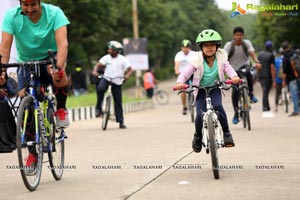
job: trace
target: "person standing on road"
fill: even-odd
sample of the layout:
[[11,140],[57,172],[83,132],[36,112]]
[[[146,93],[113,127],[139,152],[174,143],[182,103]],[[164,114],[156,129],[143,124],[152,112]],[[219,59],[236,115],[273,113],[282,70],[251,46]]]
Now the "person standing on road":
[[86,75],[82,68],[82,62],[78,61],[75,66],[75,70],[71,73],[70,77],[71,83],[71,87],[73,91],[74,96],[76,97],[81,95],[87,93],[87,86]]
[[269,93],[272,87],[275,88],[276,86],[276,79],[274,63],[275,58],[272,51],[272,47],[273,45],[271,40],[269,40],[265,42],[265,50],[260,52],[258,56],[258,59],[262,66],[258,72],[259,76],[258,75],[259,79],[262,89],[263,95],[263,99],[262,103],[263,109],[262,117],[274,117],[274,115],[271,111],[270,105],[269,102]]
[[279,111],[278,110],[279,100],[280,94],[281,96],[282,86],[282,69],[283,51],[282,47],[281,47],[278,52],[279,54],[275,60],[274,66],[275,66],[276,81],[276,85],[275,100],[275,112]]
[[[193,75],[193,85],[203,86],[202,87],[214,85],[215,81],[225,81],[225,73],[236,85],[240,79],[235,71],[227,61],[227,53],[222,49],[220,49],[222,39],[219,33],[211,29],[201,31],[196,40],[197,45],[201,51],[195,53],[191,58],[191,63],[179,76],[175,88],[178,89],[182,89],[186,81]],[[192,143],[193,150],[198,153],[202,148],[202,131],[203,125],[202,114],[206,109],[205,91],[201,90],[195,90],[195,102],[197,113],[195,124],[196,131]],[[210,92],[213,107],[219,114],[219,120],[221,124],[224,135],[224,142],[226,147],[231,147],[235,146],[232,136],[230,132],[226,114],[222,104],[222,94],[220,89],[215,89]]]
[[293,55],[293,53],[290,49],[288,42],[284,42],[282,43],[283,53],[283,70],[282,87],[288,86],[289,87],[289,91],[291,95],[293,103],[293,107],[294,111],[288,117],[299,116],[299,100],[298,95],[299,91],[297,81],[298,76],[299,76],[296,70],[291,64],[291,59]]
[[[181,51],[177,52],[174,59],[175,65],[174,64],[175,75],[179,76],[181,72],[190,65],[190,59],[195,52],[191,50],[192,44],[190,41],[191,40],[184,39],[181,43]],[[187,97],[185,93],[181,93],[180,98],[181,98],[181,102],[183,107],[182,114],[185,115],[187,114]],[[193,79],[191,78],[190,77],[188,81],[187,79],[187,85],[189,81],[189,80]]]
[[[250,63],[249,54],[256,64],[256,68],[258,69],[262,66],[259,63],[258,59],[256,58],[255,51],[252,44],[249,40],[244,39],[244,29],[241,27],[235,27],[233,30],[233,40],[226,43],[223,49],[227,52],[228,56],[228,60],[231,66],[236,70],[240,67],[246,65],[247,65],[249,69],[251,65]],[[232,121],[234,125],[235,124],[239,123],[238,106],[238,89],[234,88],[232,90],[232,102],[235,114]],[[254,91],[253,86],[253,80],[251,72],[250,73],[250,69],[246,75],[249,91],[249,93],[250,99],[252,103],[256,103],[258,101],[253,92]]]
[[[133,72],[132,68],[127,58],[120,54],[123,48],[122,44],[116,41],[111,41],[107,43],[108,49],[108,54],[102,57],[99,61],[94,67],[93,71],[93,75],[97,77],[99,76],[98,69],[106,67],[105,68],[104,74],[97,87],[97,96],[96,113],[96,117],[100,117],[102,114],[102,104],[105,92],[107,91],[109,84],[111,84],[112,94],[114,101],[114,107],[116,119],[116,122],[119,123],[119,128],[124,129],[126,128],[124,121],[122,103],[122,85],[124,81],[128,80]],[[126,73],[124,77],[125,71]]]
[[146,96],[151,99],[153,97],[154,93],[154,88],[155,88],[157,83],[158,83],[151,68],[149,68],[143,76],[143,82],[144,88],[146,91]]

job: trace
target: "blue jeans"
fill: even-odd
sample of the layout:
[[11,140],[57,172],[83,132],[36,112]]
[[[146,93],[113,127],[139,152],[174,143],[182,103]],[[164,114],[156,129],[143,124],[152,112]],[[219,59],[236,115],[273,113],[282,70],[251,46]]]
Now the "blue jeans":
[[289,82],[289,91],[290,91],[293,103],[294,111],[295,113],[299,113],[299,101],[298,96],[300,85],[300,80],[295,79]]

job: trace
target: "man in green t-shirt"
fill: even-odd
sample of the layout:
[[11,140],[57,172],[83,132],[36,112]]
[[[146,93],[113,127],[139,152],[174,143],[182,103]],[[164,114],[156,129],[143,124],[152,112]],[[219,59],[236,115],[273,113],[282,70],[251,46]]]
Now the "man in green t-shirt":
[[[65,71],[68,51],[67,26],[70,22],[59,7],[44,3],[39,0],[20,0],[20,7],[10,9],[5,15],[2,24],[2,38],[0,48],[0,53],[2,57],[1,63],[8,63],[13,40],[14,37],[19,61],[40,60],[48,59],[48,50],[51,49],[56,54],[57,60],[57,66],[58,70],[54,70],[49,66],[41,66],[41,74],[40,79],[42,83],[49,83],[53,84],[54,90],[58,101],[56,116],[57,120],[56,124],[58,128],[65,128],[69,126],[69,122],[68,113],[65,105],[67,97],[67,85],[68,81]],[[23,97],[25,90],[25,84],[29,77],[28,69],[19,68],[17,71],[18,75],[18,83],[19,95]],[[1,72],[0,79],[0,86],[6,83],[6,68]]]

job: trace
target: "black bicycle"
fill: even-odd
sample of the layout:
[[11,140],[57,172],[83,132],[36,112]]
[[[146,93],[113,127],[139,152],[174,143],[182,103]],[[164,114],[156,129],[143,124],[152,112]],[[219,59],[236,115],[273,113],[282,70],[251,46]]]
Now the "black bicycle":
[[36,190],[39,184],[42,172],[43,156],[43,152],[48,154],[50,168],[53,176],[56,180],[60,180],[62,177],[64,169],[64,160],[65,156],[64,147],[64,141],[67,137],[65,134],[64,129],[57,129],[54,115],[56,111],[56,106],[57,102],[52,90],[52,86],[50,85],[41,84],[39,79],[40,71],[40,65],[52,65],[54,70],[56,67],[53,52],[49,50],[49,60],[24,62],[5,64],[0,63],[0,69],[13,67],[24,68],[28,68],[30,72],[30,79],[26,84],[26,89],[25,96],[21,98],[20,106],[18,107],[17,120],[16,138],[19,167],[23,181],[28,190],[32,191]]
[[238,89],[239,97],[238,96],[239,102],[239,114],[241,118],[243,123],[243,127],[245,128],[247,127],[249,131],[251,130],[250,111],[251,107],[250,102],[249,90],[247,81],[246,74],[249,73],[250,69],[251,68],[247,65],[243,65],[237,69],[237,72],[240,77],[242,80],[242,82],[238,85]]

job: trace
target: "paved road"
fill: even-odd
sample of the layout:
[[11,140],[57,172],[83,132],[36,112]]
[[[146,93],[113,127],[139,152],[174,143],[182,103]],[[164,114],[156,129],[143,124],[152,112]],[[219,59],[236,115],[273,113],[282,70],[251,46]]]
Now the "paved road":
[[[51,173],[47,168],[48,163],[45,162],[40,187],[34,192],[28,192],[23,184],[19,171],[10,168],[17,165],[17,156],[15,152],[11,154],[0,154],[0,200],[35,200],[39,199],[48,200],[58,199],[71,200],[83,199],[118,200],[128,199],[133,200],[196,200],[201,199],[218,200],[224,198],[230,200],[250,200],[254,199],[273,200],[300,200],[300,158],[299,154],[300,150],[300,117],[290,118],[281,109],[274,118],[261,118],[261,102],[252,106],[251,117],[253,130],[249,131],[243,129],[241,124],[235,125],[230,125],[237,147],[219,151],[219,160],[223,168],[220,179],[215,181],[212,174],[210,156],[202,152],[198,154],[191,152],[191,142],[194,128],[188,117],[180,114],[181,110],[178,96],[171,92],[171,104],[146,111],[127,114],[125,118],[128,129],[120,130],[116,123],[109,123],[107,131],[101,131],[99,119],[77,122],[73,123],[67,131],[69,138],[66,143],[66,169],[62,180],[57,182],[52,177]],[[230,102],[230,93],[225,92],[224,104],[230,121],[233,115]],[[174,84],[169,82],[161,85],[169,89]]]

